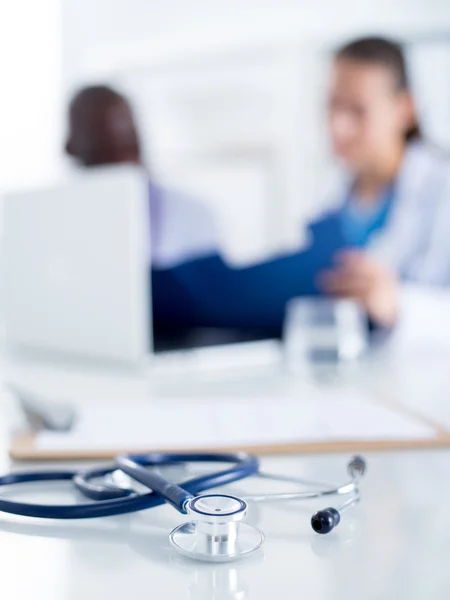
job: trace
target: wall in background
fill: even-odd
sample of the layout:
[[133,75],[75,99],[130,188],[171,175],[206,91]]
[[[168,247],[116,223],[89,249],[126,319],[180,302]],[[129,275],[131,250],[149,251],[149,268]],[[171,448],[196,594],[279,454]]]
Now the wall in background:
[[450,151],[450,32],[444,36],[433,36],[419,43],[412,45],[409,53],[412,70],[412,80],[417,100],[421,124],[427,137],[445,150]]
[[370,30],[381,30],[393,33],[418,33],[449,30],[450,10],[448,0],[372,0],[362,4],[356,0],[316,0],[312,3],[305,0],[229,0],[225,3],[219,0],[80,0],[65,0],[63,4],[65,29],[65,69],[68,82],[84,74],[89,62],[92,68],[98,54],[107,53],[112,64],[135,66],[137,61],[147,65],[150,50],[153,59],[159,60],[163,57],[215,47],[231,47],[242,44],[273,40],[297,39],[326,41]]
[[61,18],[61,5],[59,0],[15,0],[0,3],[0,71],[1,83],[0,106],[0,192],[8,189],[37,185],[56,176],[60,168],[60,143],[63,119],[62,71]]

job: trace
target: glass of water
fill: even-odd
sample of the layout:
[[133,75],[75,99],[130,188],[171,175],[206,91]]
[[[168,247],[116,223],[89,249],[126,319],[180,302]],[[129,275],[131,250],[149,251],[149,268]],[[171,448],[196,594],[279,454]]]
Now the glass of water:
[[354,300],[316,297],[294,298],[287,306],[284,330],[284,340],[286,356],[288,367],[296,369],[301,366],[315,364],[335,364],[353,362],[363,354],[368,344],[368,338],[367,317],[362,307]]

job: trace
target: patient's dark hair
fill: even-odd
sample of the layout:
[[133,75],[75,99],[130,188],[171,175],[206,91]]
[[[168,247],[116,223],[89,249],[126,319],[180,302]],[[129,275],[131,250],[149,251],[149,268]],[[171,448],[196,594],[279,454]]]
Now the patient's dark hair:
[[[398,91],[409,91],[411,90],[407,67],[403,48],[399,43],[380,37],[367,37],[355,40],[343,46],[336,51],[335,56],[338,59],[344,59],[370,65],[379,65],[383,66],[391,72]],[[408,142],[414,139],[419,139],[422,137],[420,125],[417,120],[412,125],[405,133],[405,138]]]

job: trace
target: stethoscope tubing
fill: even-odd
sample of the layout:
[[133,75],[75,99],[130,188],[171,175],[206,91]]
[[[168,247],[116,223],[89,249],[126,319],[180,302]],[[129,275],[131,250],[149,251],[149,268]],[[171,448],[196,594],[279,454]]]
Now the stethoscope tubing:
[[[30,517],[56,519],[86,519],[121,515],[151,508],[165,504],[167,500],[159,494],[154,492],[139,495],[121,490],[121,497],[117,497],[118,489],[105,490],[93,484],[89,480],[106,475],[117,469],[116,464],[106,468],[89,470],[83,473],[72,471],[50,471],[19,473],[13,473],[0,477],[0,487],[24,483],[73,480],[76,488],[96,502],[58,505],[49,505],[19,502],[0,498],[0,512]],[[188,454],[154,454],[135,455],[130,458],[142,466],[173,464],[177,462],[233,462],[235,466],[212,474],[192,478],[180,484],[188,494],[195,495],[212,488],[231,483],[252,475],[258,471],[259,462],[256,457],[243,453],[215,454],[208,453]],[[105,498],[104,494],[99,497],[100,488],[108,494],[115,493],[114,497]]]
[[[85,519],[121,515],[160,506],[168,502],[181,512],[186,513],[186,502],[194,496],[212,488],[226,485],[256,474],[269,479],[297,482],[301,480],[268,475],[259,472],[259,462],[256,457],[243,453],[225,453],[221,454],[209,453],[152,453],[118,457],[117,462],[106,467],[88,470],[83,472],[69,471],[50,471],[19,473],[12,473],[0,477],[0,487],[24,483],[59,481],[72,481],[76,489],[86,497],[95,501],[73,504],[49,505],[12,501],[0,497],[0,512],[38,518],[61,519]],[[341,508],[352,505],[359,500],[358,482],[365,469],[365,461],[359,457],[355,457],[349,464],[351,477],[351,481],[342,486],[308,492],[299,492],[272,494],[256,494],[244,496],[241,500],[259,502],[266,501],[312,499],[336,495],[353,495]],[[144,467],[180,464],[186,462],[234,463],[232,467],[213,473],[191,478],[179,484],[173,484],[154,471],[149,471]],[[94,480],[112,473],[118,468],[153,490],[143,494],[111,485],[97,485]]]
[[165,501],[178,511],[184,514],[186,513],[185,507],[187,502],[195,496],[181,486],[175,483],[170,482],[157,472],[152,472],[142,466],[140,462],[136,461],[136,457],[123,456],[119,456],[116,460],[118,468],[127,475],[150,489],[154,492],[159,494],[164,497]]

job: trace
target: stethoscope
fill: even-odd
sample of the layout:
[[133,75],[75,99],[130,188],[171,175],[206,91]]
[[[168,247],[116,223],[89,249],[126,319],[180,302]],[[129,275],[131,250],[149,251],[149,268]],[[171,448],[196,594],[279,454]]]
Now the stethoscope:
[[[259,471],[259,462],[256,457],[245,453],[153,453],[117,457],[115,465],[81,472],[71,471],[45,471],[13,473],[0,477],[0,487],[23,483],[71,480],[78,491],[93,502],[59,505],[34,504],[0,498],[0,511],[23,516],[53,519],[84,519],[125,514],[155,507],[168,503],[181,513],[192,517],[192,521],[181,524],[170,533],[169,538],[173,547],[185,556],[202,561],[219,562],[231,561],[247,556],[260,548],[264,541],[264,534],[257,528],[245,522],[249,501],[256,502],[320,498],[335,495],[349,495],[348,499],[338,507],[328,507],[313,514],[311,524],[314,531],[320,534],[328,534],[339,524],[342,512],[359,502],[359,482],[366,470],[366,463],[362,457],[353,457],[348,464],[349,481],[341,486],[303,492],[249,495],[242,498],[226,494],[201,494],[207,490],[235,482],[254,475],[271,480],[304,484],[301,479],[269,474]],[[157,470],[147,468],[190,463],[210,463],[232,463],[232,467],[209,474],[193,477],[179,484],[169,481]],[[149,491],[140,494],[132,482],[144,485]],[[95,482],[100,478],[104,479],[101,484]],[[124,473],[129,479],[123,481]]]

